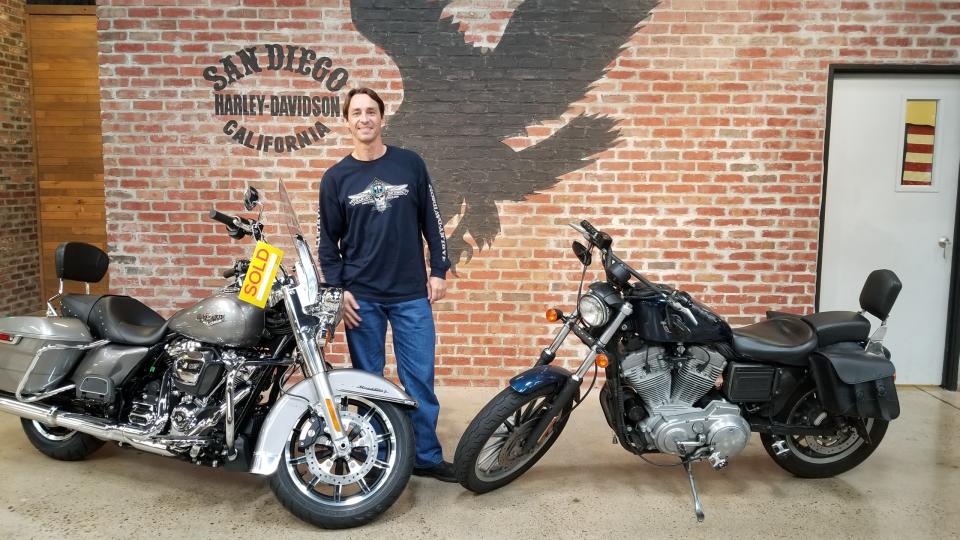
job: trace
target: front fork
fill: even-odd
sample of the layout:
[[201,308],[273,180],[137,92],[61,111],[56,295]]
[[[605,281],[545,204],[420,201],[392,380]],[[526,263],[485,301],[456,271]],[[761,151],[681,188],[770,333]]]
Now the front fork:
[[524,446],[529,448],[540,443],[550,427],[555,424],[566,405],[572,400],[579,389],[585,374],[594,363],[598,354],[604,349],[626,319],[632,314],[633,308],[630,303],[624,301],[615,317],[598,339],[594,339],[584,330],[576,324],[577,312],[568,317],[550,347],[542,351],[536,365],[550,364],[556,356],[556,352],[570,333],[575,333],[589,348],[588,352],[576,373],[572,374],[557,394],[546,414],[542,415],[537,424],[524,441]]
[[336,457],[346,457],[352,449],[345,429],[342,423],[334,394],[326,373],[326,364],[323,351],[318,344],[316,335],[311,335],[310,329],[314,329],[316,325],[304,324],[306,316],[300,307],[300,303],[295,291],[285,286],[283,290],[288,314],[291,322],[301,358],[301,364],[304,375],[314,387],[319,400],[309,405],[314,414],[324,419]]

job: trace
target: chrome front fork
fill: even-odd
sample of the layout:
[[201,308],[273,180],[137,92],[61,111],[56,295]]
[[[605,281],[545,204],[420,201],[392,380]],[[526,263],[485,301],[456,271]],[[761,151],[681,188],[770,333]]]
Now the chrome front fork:
[[571,332],[576,333],[581,340],[590,347],[589,351],[578,370],[573,376],[574,380],[581,381],[587,371],[592,365],[600,351],[605,348],[624,321],[633,311],[632,304],[624,302],[613,321],[607,327],[599,339],[593,340],[586,336],[584,330],[580,329],[574,330],[578,313],[576,311],[569,316],[549,347],[543,350],[541,354],[541,363],[544,358],[554,359],[557,351]]
[[626,319],[633,311],[632,305],[628,302],[624,302],[621,306],[616,316],[599,338],[592,343],[585,342],[590,348],[581,365],[573,377],[576,381],[581,381],[586,373],[593,364],[598,354],[603,350]]
[[326,432],[330,436],[335,454],[339,457],[348,455],[352,449],[342,422],[334,393],[327,377],[323,352],[317,343],[316,335],[312,335],[310,331],[311,326],[303,324],[300,318],[302,310],[295,291],[285,286],[283,290],[288,314],[301,358],[301,364],[305,377],[313,386],[319,399],[317,403],[310,404],[311,411],[325,420]]

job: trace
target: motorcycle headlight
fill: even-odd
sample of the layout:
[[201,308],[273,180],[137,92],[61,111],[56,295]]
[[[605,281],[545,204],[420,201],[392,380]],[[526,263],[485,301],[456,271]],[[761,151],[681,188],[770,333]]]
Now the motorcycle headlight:
[[610,309],[602,300],[594,296],[588,294],[581,297],[578,306],[579,313],[583,321],[588,325],[592,327],[598,327],[607,323],[610,316]]

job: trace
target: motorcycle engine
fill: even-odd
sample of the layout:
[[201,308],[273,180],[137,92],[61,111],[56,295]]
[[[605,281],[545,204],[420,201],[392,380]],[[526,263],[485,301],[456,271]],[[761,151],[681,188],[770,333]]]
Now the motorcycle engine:
[[[144,427],[162,420],[162,416],[169,415],[169,437],[197,437],[203,435],[219,423],[226,411],[225,398],[225,387],[227,368],[225,360],[233,360],[239,363],[240,358],[231,350],[221,351],[189,339],[181,339],[172,342],[164,349],[170,361],[168,373],[162,379],[172,382],[172,388],[167,389],[170,385],[154,385],[142,396],[144,400],[134,402],[128,419],[132,425]],[[251,389],[249,382],[251,372],[241,367],[235,375],[235,394],[237,402],[248,394]],[[185,442],[184,449],[190,447]]]
[[740,413],[739,407],[723,400],[713,400],[701,407],[694,406],[714,385],[723,371],[726,361],[722,355],[707,347],[693,346],[678,354],[670,354],[665,348],[658,346],[646,346],[627,355],[621,365],[622,376],[626,384],[633,388],[645,405],[648,415],[638,420],[635,426],[644,436],[649,448],[666,453],[697,458],[708,456],[714,468],[724,467],[728,458],[741,452],[750,440],[750,426]]

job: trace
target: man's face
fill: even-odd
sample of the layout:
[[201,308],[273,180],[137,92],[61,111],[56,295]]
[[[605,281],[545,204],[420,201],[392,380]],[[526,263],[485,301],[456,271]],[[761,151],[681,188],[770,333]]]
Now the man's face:
[[356,94],[351,99],[348,109],[348,122],[354,141],[368,144],[380,138],[383,121],[378,104],[369,96],[365,94]]

